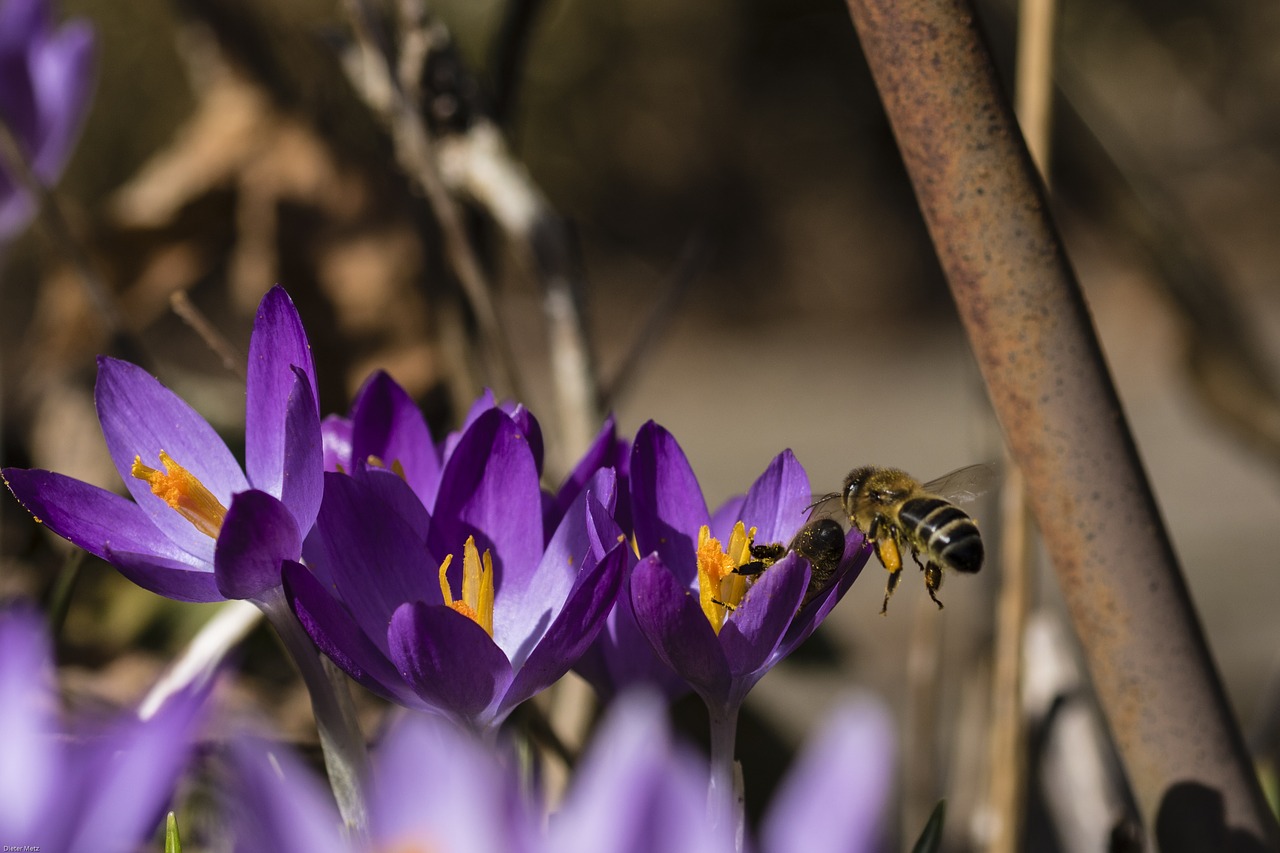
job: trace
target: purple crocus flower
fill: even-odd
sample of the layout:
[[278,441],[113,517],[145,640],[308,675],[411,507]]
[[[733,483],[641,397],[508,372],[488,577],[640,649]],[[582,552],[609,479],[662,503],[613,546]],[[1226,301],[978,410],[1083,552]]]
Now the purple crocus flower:
[[[35,177],[47,185],[55,182],[64,167],[81,128],[93,86],[94,40],[92,29],[84,21],[73,21],[55,28],[48,0],[0,0],[0,117],[20,146]],[[36,202],[0,161],[0,247],[25,228],[36,208]]]
[[752,561],[750,550],[752,543],[789,543],[807,519],[811,496],[807,474],[789,450],[777,455],[743,497],[730,500],[712,517],[684,453],[668,431],[649,421],[638,432],[632,453],[631,490],[636,542],[643,557],[630,575],[630,595],[636,622],[659,658],[690,684],[707,706],[711,724],[712,802],[717,820],[742,825],[741,791],[733,791],[732,767],[738,711],[748,692],[769,669],[807,638],[850,586],[870,554],[856,528],[847,533],[844,553],[826,588],[809,595],[810,563],[792,551],[751,580],[735,570]]
[[850,586],[870,554],[857,530],[848,532],[844,556],[830,584],[801,607],[811,573],[807,561],[792,552],[760,574],[753,584],[733,570],[750,561],[751,543],[788,543],[806,521],[812,498],[807,474],[789,450],[777,455],[744,496],[727,502],[713,517],[708,511],[697,481],[681,448],[668,431],[650,421],[636,434],[631,467],[632,508],[641,559],[631,578],[631,596],[637,623],[659,656],[689,682],[715,712],[736,712],[747,692],[770,668],[807,638]]
[[617,488],[612,470],[599,471],[570,508],[549,542],[544,543],[542,499],[529,430],[497,407],[481,412],[462,433],[444,462],[433,513],[423,506],[408,484],[390,472],[356,464],[352,474],[325,473],[325,495],[315,530],[305,545],[306,565],[286,564],[285,589],[296,614],[318,647],[361,685],[400,704],[441,714],[479,730],[495,727],[518,704],[559,679],[580,656],[598,632],[618,593],[626,551],[626,539],[609,514]]
[[191,740],[200,719],[202,692],[186,692],[175,695],[150,719],[142,721],[131,715],[92,727],[82,723],[67,731],[58,721],[50,648],[38,616],[28,610],[14,609],[0,612],[0,729],[5,742],[0,752],[0,836],[11,850],[34,849],[80,853],[123,853],[137,849],[152,833],[162,817],[189,752]]
[[[541,849],[538,825],[518,791],[517,776],[490,750],[443,719],[414,714],[397,722],[374,754],[368,784],[370,816],[369,843],[377,851],[432,851],[436,853],[526,853]],[[232,745],[231,762],[234,773],[227,787],[227,808],[238,851],[246,853],[353,853],[367,848],[344,832],[330,796],[295,756],[257,741],[243,740]]]
[[317,515],[322,491],[322,452],[312,356],[298,314],[284,290],[277,286],[266,294],[258,310],[251,339],[246,398],[246,464],[243,470],[215,430],[193,409],[137,365],[101,356],[94,398],[108,450],[133,500],[47,470],[5,469],[6,485],[35,518],[59,535],[116,566],[126,577],[148,590],[179,600],[205,602],[227,598],[260,599],[280,586],[280,561],[300,557],[302,541]]

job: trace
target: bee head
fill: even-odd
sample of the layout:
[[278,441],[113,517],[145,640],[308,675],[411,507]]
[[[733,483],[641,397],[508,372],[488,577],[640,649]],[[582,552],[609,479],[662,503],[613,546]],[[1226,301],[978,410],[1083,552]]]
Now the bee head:
[[842,500],[846,512],[850,517],[854,516],[864,488],[868,480],[874,472],[874,468],[867,466],[854,469],[847,475],[842,492]]

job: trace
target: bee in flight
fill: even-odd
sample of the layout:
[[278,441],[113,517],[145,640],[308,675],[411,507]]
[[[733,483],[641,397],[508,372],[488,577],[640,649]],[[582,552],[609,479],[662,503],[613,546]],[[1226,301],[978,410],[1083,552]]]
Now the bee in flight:
[[944,569],[974,574],[982,568],[985,551],[979,530],[973,519],[955,504],[972,501],[989,488],[994,479],[994,469],[986,465],[972,465],[933,481],[922,484],[901,470],[866,466],[854,469],[846,478],[842,492],[824,497],[819,505],[838,501],[851,523],[873,543],[881,563],[890,573],[881,612],[886,613],[888,602],[901,577],[903,551],[908,549],[923,572],[927,591],[940,610],[943,606],[936,593],[942,582]]

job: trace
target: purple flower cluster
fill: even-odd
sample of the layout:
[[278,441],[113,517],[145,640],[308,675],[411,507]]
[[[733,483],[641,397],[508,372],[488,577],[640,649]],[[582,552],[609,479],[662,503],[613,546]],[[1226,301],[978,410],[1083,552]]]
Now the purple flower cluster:
[[[511,758],[428,716],[407,717],[391,730],[375,753],[369,788],[371,795],[370,840],[375,851],[426,850],[464,853],[624,853],[730,853],[742,849],[732,835],[708,820],[706,801],[708,774],[706,763],[672,739],[661,704],[652,694],[625,694],[613,704],[576,773],[573,784],[544,831],[542,811],[522,794]],[[759,849],[765,853],[856,853],[880,849],[893,772],[893,733],[887,713],[878,703],[857,699],[841,705],[798,758],[761,823]],[[227,807],[236,825],[239,849],[283,853],[352,853],[365,849],[339,832],[340,822],[316,781],[291,755],[254,742],[242,742],[233,750],[234,783],[228,786]]]
[[[694,773],[656,722],[651,703],[618,714],[601,748],[622,753],[632,775],[615,778],[615,758],[596,758],[581,772],[584,779],[552,830],[553,849],[587,849],[601,815],[625,810],[640,849],[715,849],[734,836],[727,810],[737,710],[754,683],[809,636],[854,581],[870,551],[854,530],[830,584],[810,590],[810,565],[795,553],[747,572],[752,543],[788,543],[805,522],[811,498],[808,476],[789,450],[778,455],[744,493],[710,513],[693,470],[673,436],[651,421],[629,443],[619,439],[611,418],[557,492],[543,490],[541,427],[526,409],[481,396],[458,429],[437,443],[411,397],[384,373],[370,377],[345,416],[320,417],[310,345],[292,300],[277,286],[264,296],[253,325],[246,393],[244,467],[204,418],[145,371],[126,362],[101,358],[95,397],[105,442],[130,498],[49,471],[5,469],[5,482],[18,500],[47,528],[116,566],[127,578],[158,594],[190,602],[249,599],[266,613],[302,671],[312,698],[330,772],[346,823],[387,843],[422,844],[403,799],[410,753],[451,768],[450,783],[428,798],[487,841],[457,849],[543,849],[526,839],[532,819],[510,794],[510,773],[487,767],[452,729],[415,722],[393,737],[367,797],[354,781],[365,773],[363,742],[317,661],[315,648],[371,692],[477,735],[490,747],[509,713],[575,667],[608,699],[642,686],[668,696],[695,690],[712,713],[712,770]],[[281,794],[249,748],[238,759],[246,779],[243,815],[268,849],[346,849],[316,828],[285,838],[272,822],[314,808],[306,784]],[[768,849],[801,849],[778,839]],[[629,790],[639,806],[621,806]]]

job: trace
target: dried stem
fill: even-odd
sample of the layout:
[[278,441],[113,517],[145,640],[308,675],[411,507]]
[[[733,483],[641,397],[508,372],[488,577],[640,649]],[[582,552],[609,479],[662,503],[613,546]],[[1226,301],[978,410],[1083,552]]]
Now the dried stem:
[[1152,842],[1197,827],[1217,827],[1270,849],[1280,848],[1280,832],[1260,790],[1140,461],[1081,293],[1047,209],[1046,201],[968,0],[848,0],[848,5],[926,221],[1014,459],[1023,472],[1036,516]]
[[204,342],[213,353],[218,356],[225,368],[243,380],[247,378],[247,358],[238,352],[226,337],[214,327],[207,318],[191,301],[184,290],[177,290],[170,295],[170,305],[175,314],[187,324]]

